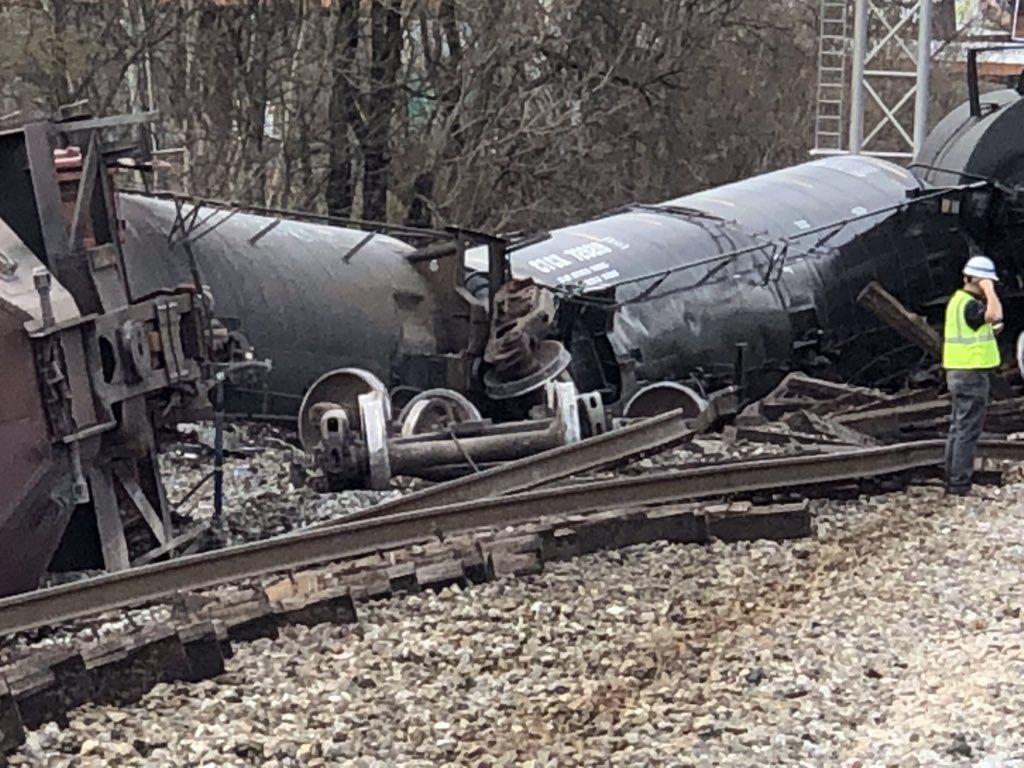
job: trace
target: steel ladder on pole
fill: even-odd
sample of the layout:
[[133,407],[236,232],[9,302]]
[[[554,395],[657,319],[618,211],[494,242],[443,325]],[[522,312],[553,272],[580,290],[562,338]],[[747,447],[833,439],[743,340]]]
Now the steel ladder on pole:
[[848,0],[822,0],[821,8],[814,154],[837,154],[844,152],[844,109],[845,75],[848,41]]

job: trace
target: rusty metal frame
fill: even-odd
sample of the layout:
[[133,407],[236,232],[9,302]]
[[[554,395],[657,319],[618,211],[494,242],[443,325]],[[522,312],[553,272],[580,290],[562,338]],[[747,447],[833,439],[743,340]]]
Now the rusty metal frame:
[[113,473],[124,491],[133,504],[139,514],[151,530],[159,545],[164,546],[169,538],[165,523],[158,512],[149,501],[135,477],[122,464],[114,467]]
[[34,194],[39,224],[45,251],[46,262],[57,278],[63,282],[64,262],[69,253],[67,230],[61,203],[58,178],[53,159],[53,151],[56,132],[50,124],[34,123],[25,126],[22,130],[25,151]]
[[[160,484],[150,482],[155,446],[143,396],[177,384],[198,383],[203,374],[198,361],[185,357],[180,317],[197,308],[192,296],[157,296],[133,305],[125,274],[114,186],[106,159],[126,149],[104,145],[101,131],[152,121],[154,113],[34,124],[3,133],[5,169],[19,184],[19,197],[4,210],[13,231],[74,298],[82,315],[70,320],[25,329],[34,350],[41,383],[52,391],[49,404],[49,439],[62,447],[55,457],[61,472],[73,474],[75,492],[67,503],[81,504],[92,501],[105,562],[112,571],[130,567],[120,511],[118,480],[126,497],[151,527],[158,544],[164,547],[169,537],[170,512]],[[112,464],[96,463],[104,433],[120,428],[141,445],[138,456]],[[80,144],[83,154],[73,171],[78,178],[73,209],[66,208],[62,195],[62,174],[53,152],[71,143]],[[165,368],[152,368],[145,349],[132,353],[124,339],[140,344],[135,328],[124,329],[124,323],[138,323],[157,329],[166,362]],[[113,375],[104,376],[101,337],[113,344],[116,362]],[[133,360],[146,362],[127,379],[122,368]],[[112,404],[123,405],[121,424],[113,418]],[[84,239],[88,230],[92,233],[88,248]]]
[[120,514],[112,473],[109,468],[97,466],[92,468],[89,473],[89,482],[92,494],[93,505],[105,567],[108,571],[115,572],[126,570],[130,566],[126,537]]
[[156,370],[136,384],[105,383],[100,375],[92,384],[102,400],[119,400],[155,391],[182,381],[194,381],[201,375],[196,362],[185,357],[180,337],[175,330],[178,325],[174,320],[182,315],[179,306],[182,301],[188,302],[190,311],[192,298],[188,296],[179,296],[170,301],[157,301],[141,304],[129,305],[102,315],[88,315],[69,322],[30,332],[29,337],[33,339],[56,337],[73,330],[80,330],[85,336],[87,356],[91,370],[99,371],[98,337],[102,335],[113,335],[122,323],[129,320],[150,321],[157,323],[165,353],[169,356],[166,368]]
[[83,159],[81,180],[79,186],[70,231],[70,244],[69,251],[74,252],[80,250],[84,235],[87,209],[91,212],[91,204],[97,175],[99,171],[98,166],[99,147],[97,133],[92,133]]

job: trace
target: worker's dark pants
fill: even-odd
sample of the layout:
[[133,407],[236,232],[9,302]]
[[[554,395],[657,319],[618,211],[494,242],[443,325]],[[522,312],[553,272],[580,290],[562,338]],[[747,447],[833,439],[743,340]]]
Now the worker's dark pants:
[[970,489],[978,438],[982,431],[986,409],[988,404],[990,384],[988,370],[950,370],[946,372],[947,384],[952,397],[952,409],[950,425],[945,451],[945,489],[950,492],[964,492]]

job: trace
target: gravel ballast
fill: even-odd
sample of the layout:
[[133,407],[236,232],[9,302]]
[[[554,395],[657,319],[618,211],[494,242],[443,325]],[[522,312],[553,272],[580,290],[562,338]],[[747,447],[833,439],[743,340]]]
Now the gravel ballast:
[[361,605],[359,627],[287,628],[278,640],[238,644],[224,676],[201,684],[159,685],[137,706],[122,709],[88,706],[75,711],[66,730],[51,724],[34,733],[12,764],[66,766],[310,766],[343,765],[717,766],[790,765],[895,766],[1024,765],[1024,649],[1020,578],[1024,557],[1024,535],[1017,504],[1024,485],[1004,487],[996,501],[952,501],[928,487],[882,497],[820,504],[815,539],[783,543],[642,546],[548,565],[542,575]]

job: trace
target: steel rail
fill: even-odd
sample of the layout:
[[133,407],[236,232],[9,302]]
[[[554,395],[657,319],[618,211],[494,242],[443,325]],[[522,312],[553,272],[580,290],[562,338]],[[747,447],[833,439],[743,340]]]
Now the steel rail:
[[[943,463],[945,440],[929,440],[855,451],[724,465],[707,465],[691,469],[469,501],[441,507],[398,513],[379,518],[342,524],[331,528],[300,532],[279,538],[160,563],[0,600],[0,635],[112,610],[185,590],[197,589],[283,570],[352,557],[390,547],[479,528],[505,526],[555,515],[581,514],[622,507],[632,508],[760,490],[787,489],[887,475]],[[1024,442],[986,441],[978,445],[980,456],[1024,461]]]
[[433,486],[395,500],[378,504],[343,517],[312,525],[312,529],[330,528],[355,521],[517,492],[625,460],[653,450],[662,450],[693,438],[695,431],[687,428],[681,408],[577,443],[558,447],[468,476]]

